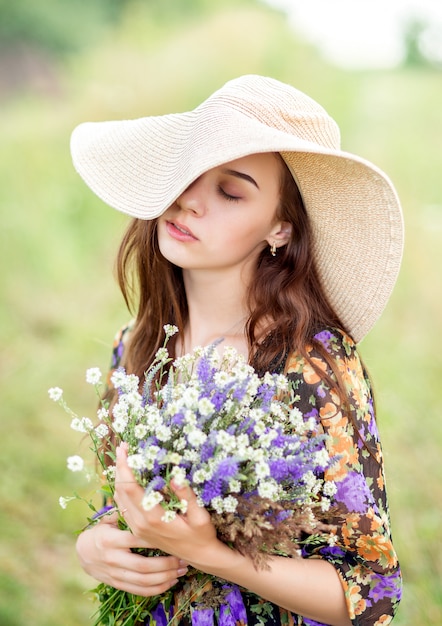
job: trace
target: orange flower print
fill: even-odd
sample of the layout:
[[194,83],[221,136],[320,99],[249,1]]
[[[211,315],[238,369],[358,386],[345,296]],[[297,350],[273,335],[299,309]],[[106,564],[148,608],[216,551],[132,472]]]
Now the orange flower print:
[[350,583],[347,592],[347,598],[350,605],[351,609],[350,619],[354,619],[354,617],[361,614],[365,611],[366,607],[366,602],[364,598],[360,595],[361,588],[359,585]]
[[384,614],[375,622],[373,626],[386,626],[392,622],[393,618],[394,617],[390,616]]
[[[311,385],[316,384],[322,380],[319,374],[318,374],[310,363],[305,362],[302,373],[303,373],[303,377],[306,383]],[[318,358],[313,357],[312,362],[320,369],[325,372],[327,368],[326,363],[322,360]]]
[[356,544],[359,554],[368,561],[378,562],[384,566],[394,566],[396,562],[393,546],[389,538],[378,534],[373,535],[362,535],[357,539]]
[[354,549],[354,539],[355,531],[357,532],[360,520],[360,514],[347,514],[345,521],[341,528],[341,532],[345,547]]
[[377,478],[377,482],[378,488],[382,491],[383,491],[385,487],[385,483],[383,474],[380,470],[378,477]]

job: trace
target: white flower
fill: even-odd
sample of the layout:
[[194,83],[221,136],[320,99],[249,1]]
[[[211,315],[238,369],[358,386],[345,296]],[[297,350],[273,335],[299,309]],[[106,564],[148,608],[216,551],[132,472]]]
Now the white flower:
[[179,503],[179,504],[176,505],[182,512],[184,514],[187,512],[188,508],[188,501],[185,499],[181,499]]
[[93,430],[93,423],[89,418],[85,417],[79,418],[77,417],[72,419],[71,425],[71,429],[75,431],[85,433],[89,432]]
[[172,522],[176,517],[177,514],[176,511],[172,510],[166,510],[160,520],[166,523]]
[[183,457],[186,461],[190,461],[193,465],[193,463],[197,463],[200,459],[198,450],[194,449],[190,449],[184,450]]
[[234,496],[230,495],[223,499],[223,507],[225,512],[235,512],[238,504],[237,500]]
[[338,540],[338,538],[336,534],[330,534],[327,540],[328,545],[333,547],[334,546],[337,544]]
[[134,435],[136,439],[143,439],[146,435],[148,431],[146,425],[142,424],[136,424],[134,428]]
[[106,470],[103,471],[103,476],[107,477],[107,479],[111,481],[115,479],[116,470],[116,466],[112,465],[110,466],[108,466]]
[[95,429],[95,433],[98,438],[101,439],[107,436],[109,432],[109,430],[106,424],[99,424]]
[[193,476],[193,482],[196,484],[203,483],[207,480],[211,478],[211,471],[206,468],[201,468],[197,470],[196,470]]
[[276,386],[279,391],[287,391],[289,382],[286,376],[280,374],[276,376],[276,381],[275,379]]
[[194,388],[192,387],[188,387],[190,388],[185,389],[183,396],[183,401],[185,406],[190,409],[195,408],[197,407],[198,403],[198,391]]
[[222,514],[224,511],[224,507],[223,498],[219,496],[215,496],[211,501],[211,505],[217,513]]
[[174,482],[177,486],[181,487],[187,484],[186,474],[185,469],[177,466],[174,466],[171,472],[171,477],[173,478]]
[[270,479],[270,480],[263,481],[258,484],[258,494],[263,498],[268,498],[272,500],[276,499],[279,493],[279,486],[274,480]]
[[155,357],[156,360],[163,363],[166,362],[169,356],[169,352],[168,352],[167,348],[163,347],[156,352]]
[[215,407],[211,401],[207,398],[203,398],[199,400],[198,405],[198,409],[201,415],[206,417],[212,415],[215,409]]
[[163,500],[163,497],[161,493],[157,491],[152,492],[144,495],[141,505],[147,512],[153,508]]
[[59,504],[62,509],[66,509],[69,502],[75,499],[75,497],[65,497],[61,496],[59,499]]
[[231,479],[229,482],[229,491],[233,492],[234,493],[239,493],[241,490],[241,483],[239,480],[235,479]]
[[327,465],[329,461],[329,455],[326,449],[322,448],[321,450],[315,453],[314,458],[314,462],[319,465],[322,466],[327,466]]
[[280,404],[277,402],[272,402],[270,406],[270,411],[274,417],[279,417],[277,418],[283,419],[284,418],[284,414]]
[[296,426],[297,425],[302,423],[303,421],[303,416],[301,411],[297,407],[293,407],[290,411],[289,415],[289,419],[290,423]]
[[109,411],[105,407],[101,407],[97,412],[97,416],[99,420],[103,420],[109,417]]
[[127,426],[128,422],[127,417],[121,417],[116,417],[113,422],[113,430],[119,434],[123,433]]
[[335,495],[337,491],[337,487],[334,481],[332,481],[328,480],[324,482],[323,491],[324,495],[328,497],[331,497]]
[[169,441],[171,437],[171,429],[167,426],[166,426],[162,424],[160,425],[159,425],[156,431],[156,436],[160,441],[165,442]]
[[75,455],[67,458],[67,467],[70,471],[74,472],[78,472],[83,470],[84,466],[84,461],[81,456]]
[[122,389],[126,393],[133,391],[137,391],[139,386],[139,380],[137,376],[133,374],[128,375],[122,370],[116,370],[111,377],[111,381],[115,389]]
[[216,442],[221,447],[227,452],[235,450],[235,445],[236,441],[234,436],[222,430],[217,433]]
[[189,433],[187,437],[189,444],[194,447],[198,447],[202,445],[206,440],[207,439],[207,435],[202,431],[198,429],[195,429],[190,432]]
[[167,324],[163,326],[164,331],[167,337],[169,338],[175,334],[179,332],[178,326],[170,324]]
[[[168,452],[164,458],[164,462],[166,463],[170,463],[176,466],[181,462],[182,458],[182,456],[176,452]],[[174,474],[174,470],[180,470],[180,472],[182,468],[174,467],[172,471],[172,475]]]
[[316,492],[318,484],[318,480],[314,474],[314,473],[310,470],[304,474],[302,478],[305,483],[306,487],[312,492]]
[[144,459],[142,455],[140,454],[133,454],[128,456],[127,461],[128,464],[131,469],[140,470],[144,469]]
[[86,382],[90,384],[95,385],[99,384],[101,380],[102,374],[99,368],[98,367],[95,367],[87,369],[86,374]]
[[270,469],[268,464],[263,461],[261,461],[256,463],[255,468],[255,473],[258,479],[264,478],[270,475]]
[[48,390],[49,398],[55,402],[57,402],[61,399],[63,394],[63,390],[61,388],[57,387],[53,387]]
[[262,447],[266,449],[270,447],[271,446],[271,442],[276,438],[278,434],[276,430],[272,429],[270,429],[267,433],[263,433],[259,438],[259,442]]

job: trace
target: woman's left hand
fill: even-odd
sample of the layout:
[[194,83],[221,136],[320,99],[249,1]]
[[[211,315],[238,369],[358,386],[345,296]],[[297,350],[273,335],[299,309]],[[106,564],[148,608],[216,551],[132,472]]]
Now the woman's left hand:
[[137,483],[133,474],[127,463],[127,446],[123,443],[117,450],[117,455],[115,485],[115,500],[133,534],[137,537],[146,541],[168,554],[173,555],[191,564],[200,564],[202,553],[209,563],[214,550],[227,547],[217,539],[215,528],[211,522],[209,513],[197,503],[196,495],[189,486],[180,487],[172,482],[171,486],[178,499],[187,501],[187,510],[185,514],[178,514],[174,520],[166,522],[161,520],[165,511],[159,504],[147,512],[141,505],[144,492],[143,488]]

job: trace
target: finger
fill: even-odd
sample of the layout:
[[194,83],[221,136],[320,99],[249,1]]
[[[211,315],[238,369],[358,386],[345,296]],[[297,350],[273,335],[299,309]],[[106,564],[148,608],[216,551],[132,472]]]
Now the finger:
[[168,589],[176,583],[179,577],[187,573],[187,566],[174,557],[146,557],[131,554],[126,558],[120,558],[118,562],[118,567],[112,568],[112,586],[123,589],[131,593],[148,596],[158,594]]

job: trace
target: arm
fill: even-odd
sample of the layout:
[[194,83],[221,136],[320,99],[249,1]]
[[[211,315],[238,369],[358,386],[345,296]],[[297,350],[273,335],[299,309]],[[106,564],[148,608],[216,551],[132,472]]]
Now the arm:
[[[335,391],[327,386],[301,355],[292,355],[288,363],[288,375],[299,388],[298,408],[306,415],[315,417],[320,428],[328,435],[327,446],[330,456],[338,458],[324,478],[334,481],[337,487],[336,501],[343,513],[343,519],[336,521],[338,528],[337,544],[333,547],[325,545],[316,548],[303,556],[318,557],[326,560],[336,568],[344,590],[349,614],[354,623],[366,625],[389,623],[397,610],[401,595],[401,576],[398,561],[392,542],[381,445],[375,418],[370,382],[354,345],[350,338],[336,331],[324,331],[315,337],[331,356],[336,366],[335,370],[344,385],[348,401],[348,408],[341,407]],[[319,368],[334,376],[318,348],[310,347],[309,356]]]

